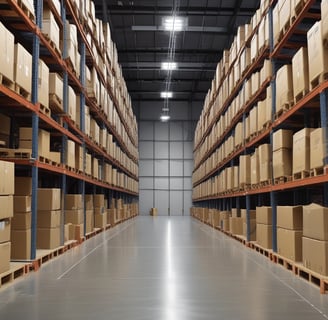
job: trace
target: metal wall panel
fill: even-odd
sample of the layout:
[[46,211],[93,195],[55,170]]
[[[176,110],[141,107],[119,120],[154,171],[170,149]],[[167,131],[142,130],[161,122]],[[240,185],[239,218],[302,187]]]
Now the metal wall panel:
[[139,188],[142,189],[146,189],[153,190],[154,188],[154,181],[153,177],[145,178],[147,177],[140,177],[139,182]]
[[167,142],[163,142],[157,141],[155,144],[155,159],[168,159],[169,157],[169,143]]
[[182,141],[183,139],[183,122],[170,122],[170,141]]
[[179,215],[183,215],[183,191],[170,191],[170,215],[174,216]]
[[193,143],[189,142],[185,142],[184,141],[183,146],[184,159],[189,159],[193,160]]
[[152,141],[140,141],[139,146],[139,150],[140,158],[143,159],[153,159],[154,155],[154,142]]
[[184,191],[183,199],[184,201],[184,215],[190,215],[190,209],[192,206],[192,191]]
[[153,202],[154,192],[153,190],[140,190],[139,193],[139,198],[143,200],[141,201],[139,201],[139,209],[140,215],[148,215],[149,213],[150,208],[154,207],[153,206]]
[[192,190],[192,178],[190,177],[182,179],[184,180],[184,190]]
[[183,144],[182,142],[170,142],[170,159],[183,159],[183,150],[184,152]]
[[169,161],[167,160],[155,160],[155,176],[168,176],[169,174]]
[[192,176],[193,168],[193,160],[184,160],[184,175],[186,176],[190,176],[190,177]]
[[170,176],[172,177],[176,177],[183,176],[184,174],[183,164],[183,160],[171,160],[170,163]]
[[140,177],[151,177],[155,174],[154,173],[153,169],[154,170],[153,166],[154,164],[153,160],[140,160],[139,163],[139,173]]
[[155,141],[168,141],[169,139],[169,124],[167,123],[159,122],[155,122]]
[[170,178],[170,189],[177,190],[183,190],[183,182],[184,182],[183,178]]
[[155,177],[154,180],[154,187],[157,191],[158,189],[162,190],[169,190],[169,181],[167,177],[159,178],[161,177]]
[[153,140],[154,138],[154,122],[142,121],[140,122],[139,123],[139,129],[138,127],[139,135],[139,139],[140,141],[147,140]]
[[169,201],[169,191],[165,191],[155,190],[155,207],[158,208],[158,214],[161,215],[168,215]]

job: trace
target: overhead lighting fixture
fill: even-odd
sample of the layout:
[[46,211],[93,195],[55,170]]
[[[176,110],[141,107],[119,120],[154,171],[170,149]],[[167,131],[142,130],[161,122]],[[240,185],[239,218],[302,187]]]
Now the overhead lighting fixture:
[[170,118],[169,114],[163,114],[160,116],[160,120],[163,122],[167,122],[166,121],[170,120]]
[[162,62],[161,67],[161,69],[166,70],[173,70],[177,69],[177,63],[175,62]]
[[173,93],[171,92],[163,91],[165,92],[161,92],[161,98],[166,98],[164,99],[172,98],[173,97]]
[[162,24],[165,30],[168,31],[180,31],[184,30],[187,26],[187,18],[183,17],[177,17],[173,16],[175,17],[164,17],[162,21]]

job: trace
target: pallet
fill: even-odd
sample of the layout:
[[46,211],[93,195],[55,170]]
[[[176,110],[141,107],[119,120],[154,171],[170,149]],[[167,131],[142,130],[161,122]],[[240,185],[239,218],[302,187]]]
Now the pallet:
[[322,73],[316,77],[314,79],[310,80],[310,90],[313,90],[314,89],[319,85],[328,79],[328,73],[322,72],[324,73]]
[[29,101],[31,101],[31,93],[30,93],[23,88],[19,85],[16,82],[15,84],[15,89],[14,91],[18,94],[24,98]]
[[292,176],[280,176],[282,177],[278,177],[274,178],[274,185],[281,184],[283,184],[287,182],[292,180],[291,177]]
[[51,117],[51,110],[47,107],[41,104],[40,105],[39,111],[49,117]]
[[261,131],[260,129],[260,133],[262,133],[267,130],[268,130],[272,123],[272,121],[270,120],[266,122],[262,125]]
[[308,89],[303,89],[303,90],[294,96],[294,104],[296,104],[306,96],[309,91]]
[[254,250],[263,255],[271,260],[272,260],[272,250],[270,249],[264,248],[256,243],[257,242],[252,241],[250,242],[249,243],[249,247]]
[[296,262],[282,256],[276,253],[273,253],[272,256],[272,261],[275,263],[280,265],[286,269],[293,272],[296,276],[297,275],[297,271]]
[[310,176],[310,172],[308,171],[300,171],[302,172],[294,173],[293,175],[293,179],[294,181],[297,180],[308,178]]
[[11,90],[15,91],[15,85],[14,81],[13,81],[2,74],[0,74],[0,84],[7,88],[11,89]]
[[57,47],[54,41],[50,38],[48,34],[44,33],[42,33],[45,38],[49,43],[53,50],[61,57],[62,52],[61,52],[60,48]]
[[300,1],[295,7],[294,5],[293,15],[291,17],[291,21],[295,21],[297,17],[301,12],[303,10],[304,6],[305,5],[307,1],[305,0]]
[[[23,0],[15,0],[12,2],[16,2],[18,6],[31,21],[35,22],[35,17],[34,12],[31,11],[22,1]],[[20,16],[20,14],[13,10],[8,10],[1,13],[4,17],[16,17]],[[0,0],[0,4],[9,4],[8,1],[4,0]]]
[[63,108],[63,103],[62,99],[61,99],[55,94],[49,94],[49,106],[52,112],[56,114],[62,114],[64,113]]
[[290,103],[285,103],[279,111],[275,113],[275,120],[276,120],[281,117],[284,113],[291,109],[291,106],[292,108],[294,102],[288,102]]
[[10,269],[7,271],[0,274],[0,288],[13,282],[14,280],[23,276],[29,272],[29,269],[25,263],[11,262],[10,265]]
[[311,177],[323,175],[324,173],[324,167],[317,167],[319,168],[314,168],[310,170],[310,175]]
[[2,158],[6,158],[23,159],[32,159],[32,150],[30,149],[17,149],[1,148],[0,151],[0,157]]
[[261,181],[259,184],[261,188],[272,185],[272,181],[270,178],[269,180]]
[[304,265],[300,264],[296,264],[297,271],[297,275],[303,279],[319,287],[321,292],[319,293],[324,294],[328,292],[328,277],[326,276],[321,275],[305,267]]

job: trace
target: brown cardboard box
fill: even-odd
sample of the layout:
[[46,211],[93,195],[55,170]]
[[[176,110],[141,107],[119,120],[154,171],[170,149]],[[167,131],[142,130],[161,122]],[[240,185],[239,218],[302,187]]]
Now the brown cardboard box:
[[[247,210],[245,209],[241,209],[241,217],[243,220],[243,222],[246,222],[247,216]],[[256,220],[256,210],[249,210],[250,219],[252,220]]]
[[[322,27],[322,38],[325,45],[328,39],[328,23],[327,19],[323,18],[321,21]],[[327,17],[328,15],[328,1],[326,0],[322,0],[321,3],[321,17]]]
[[251,41],[251,61],[254,61],[258,53],[258,35],[256,32],[253,36],[253,37]]
[[94,209],[94,214],[104,214],[106,211],[105,207],[97,208],[99,207],[95,208]]
[[292,60],[293,87],[294,97],[295,101],[297,101],[307,93],[309,89],[309,74],[308,53],[307,48],[303,47],[301,47],[294,56]]
[[66,160],[66,164],[70,167],[75,168],[75,142],[71,140],[68,140],[67,143],[67,152],[66,156],[67,156]]
[[328,208],[323,207],[314,203],[307,206],[303,206],[303,236],[306,237],[326,241],[328,240]]
[[239,169],[239,183],[241,186],[245,184],[251,184],[251,173],[250,175],[251,167],[251,159],[249,155],[241,155],[239,159],[240,166]]
[[250,120],[250,133],[251,135],[257,133],[258,129],[257,127],[258,119],[257,110],[257,106],[254,106],[251,110],[249,114]]
[[293,134],[293,174],[302,172],[303,171],[309,171],[310,167],[310,133],[314,130],[310,128],[305,128]]
[[1,207],[0,214],[0,220],[9,218],[13,217],[14,212],[13,207],[13,196],[0,196],[0,209]]
[[37,249],[52,249],[56,248],[60,246],[60,229],[59,227],[57,228],[38,228],[37,231]]
[[294,99],[293,90],[293,85],[292,66],[290,65],[284,65],[284,66],[280,68],[277,72],[276,77],[276,113],[283,109],[286,105],[290,105],[292,103]]
[[9,242],[5,242],[7,243],[0,243],[0,274],[5,272],[9,270],[10,269],[10,265],[11,247],[11,243]]
[[56,228],[60,226],[61,219],[62,215],[62,211],[60,210],[52,210],[47,211],[38,211],[37,224],[38,228]]
[[83,224],[75,225],[74,224],[70,224],[69,227],[69,239],[72,240],[79,240],[83,237],[84,233],[84,226]]
[[232,208],[231,211],[231,217],[235,218],[240,217],[240,209],[234,208]]
[[107,221],[107,214],[96,214],[94,215],[95,221],[95,228],[102,228],[106,227]]
[[89,233],[93,231],[94,227],[94,213],[93,209],[91,210],[86,210],[86,222],[85,220],[86,228],[86,233]]
[[14,62],[14,79],[17,84],[26,91],[26,92],[31,93],[32,74],[32,57],[31,55],[21,44],[17,43],[16,45],[15,43]]
[[70,237],[69,231],[70,227],[72,224],[70,223],[66,224],[64,226],[64,242],[66,242],[70,240],[71,240]]
[[[256,221],[255,219],[251,219],[250,222],[250,237],[249,241],[256,241]],[[247,223],[245,222],[243,222],[243,235],[246,239],[247,237]]]
[[257,223],[261,224],[265,224],[269,225],[272,224],[272,208],[270,207],[263,206],[261,207],[256,207],[256,219]]
[[260,182],[260,169],[259,156],[258,149],[256,149],[254,153],[251,157],[251,184],[256,184]]
[[11,221],[10,219],[3,219],[5,220],[0,220],[0,243],[6,242],[10,241]]
[[99,163],[97,158],[93,158],[92,161],[92,174],[94,178],[98,179],[100,177],[98,176],[99,170]]
[[15,176],[14,181],[15,181],[14,192],[16,196],[30,196],[32,193],[32,178],[30,177],[19,177]]
[[27,229],[23,230],[12,230],[11,239],[11,259],[16,260],[27,260],[31,259],[31,229]]
[[76,95],[72,87],[69,86],[68,89],[68,114],[73,121],[75,122],[76,120]]
[[230,220],[228,219],[223,219],[222,221],[221,219],[220,226],[222,229],[222,230],[227,231],[231,230],[230,229],[230,224],[229,226]]
[[271,179],[271,152],[270,148],[271,148],[269,144],[263,144],[258,147],[259,154],[260,172],[260,181],[267,181]]
[[31,211],[31,196],[17,196],[15,195],[13,199],[14,199],[14,211],[15,213],[22,212],[27,212]]
[[39,61],[38,80],[38,101],[39,103],[47,108],[49,108],[49,69],[47,65],[40,59]]
[[84,215],[83,210],[79,210],[75,209],[76,210],[65,210],[65,223],[80,224],[82,224],[84,221]]
[[83,148],[77,144],[75,144],[75,168],[83,172]]
[[0,47],[0,55],[2,58],[2,62],[0,66],[0,73],[2,74],[10,80],[13,81],[14,79],[14,50],[15,52],[14,45],[14,35],[6,29],[2,23],[0,23],[0,35],[2,40],[2,44]]
[[282,31],[286,25],[287,24],[289,23],[291,16],[291,5],[292,1],[288,0],[281,0],[278,2],[279,20],[279,29]]
[[310,134],[310,169],[319,168],[323,167],[324,165],[325,152],[324,135],[324,129],[320,128],[313,130]]
[[285,229],[281,228],[277,228],[277,253],[285,257],[294,261],[302,261],[302,231],[290,230]]
[[258,244],[264,248],[271,249],[272,249],[272,225],[261,224],[257,223],[256,230],[256,240]]
[[14,230],[23,230],[30,229],[31,227],[31,212],[26,212],[22,213],[15,213],[12,219],[11,220],[11,229]]
[[62,163],[61,162],[61,154],[60,152],[56,152],[50,151],[49,154],[50,159],[54,162],[58,164]]
[[94,197],[94,208],[101,208],[105,206],[105,203],[104,194],[95,194]]
[[283,177],[287,177],[292,175],[292,150],[290,149],[280,149],[273,152],[273,162],[272,160],[273,166],[273,177],[276,178]]
[[[40,129],[39,128],[38,137],[38,154],[48,159],[49,159],[50,147],[50,132]],[[19,130],[19,148],[28,149],[32,149],[32,128],[28,127],[21,127]]]
[[275,151],[284,148],[288,149],[292,149],[293,147],[293,131],[291,130],[281,129],[273,133],[273,151]]
[[304,237],[302,238],[303,256],[303,265],[313,271],[326,276],[328,275],[328,241],[321,241]]
[[14,194],[14,163],[5,161],[0,161],[0,195],[10,195]]
[[107,214],[107,223],[108,223],[112,226],[116,225],[115,224],[115,218],[116,212],[115,214],[116,209],[108,209]]
[[302,230],[303,226],[303,207],[301,206],[277,206],[277,227],[293,230]]
[[93,195],[91,194],[86,194],[85,197],[85,204],[86,210],[93,210],[94,206],[94,202]]
[[237,235],[242,235],[243,231],[243,222],[242,218],[240,218],[230,217],[229,225],[230,231],[232,234]]
[[83,207],[82,194],[66,194],[65,197],[65,208],[66,210],[70,210],[83,209]]
[[91,163],[92,161],[92,157],[91,155],[87,153],[86,156],[86,165],[85,172],[86,174],[91,175],[92,173],[92,167]]
[[278,42],[280,32],[279,17],[279,7],[277,4],[273,9],[273,24],[274,40],[274,44],[277,44]]
[[49,94],[52,95],[57,95],[55,96],[59,99],[60,103],[61,101],[60,106],[63,111],[63,81],[59,74],[55,73],[49,73]]
[[314,80],[318,78],[320,74],[328,73],[328,49],[323,45],[322,36],[322,26],[321,21],[317,21],[307,33],[308,52],[309,70],[309,78],[310,84]]
[[42,24],[42,32],[47,35],[50,40],[54,43],[56,48],[60,51],[60,30],[53,15],[51,11],[49,9],[47,16],[47,18],[43,17]]
[[61,189],[52,188],[38,188],[38,211],[41,210],[39,211],[57,210],[61,208]]

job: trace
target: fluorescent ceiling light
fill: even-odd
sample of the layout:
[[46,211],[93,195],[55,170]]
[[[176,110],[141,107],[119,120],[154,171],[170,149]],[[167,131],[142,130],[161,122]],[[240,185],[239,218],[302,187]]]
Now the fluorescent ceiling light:
[[168,92],[164,91],[166,92],[161,92],[161,98],[172,98],[173,97],[173,93],[172,92]]
[[181,31],[185,29],[187,25],[187,19],[182,17],[164,17],[162,21],[163,26],[165,30],[170,31]]
[[161,67],[161,69],[166,70],[173,70],[177,69],[177,63],[173,62],[162,62]]
[[163,114],[160,116],[160,120],[164,122],[169,120],[170,118],[171,117],[167,114]]

